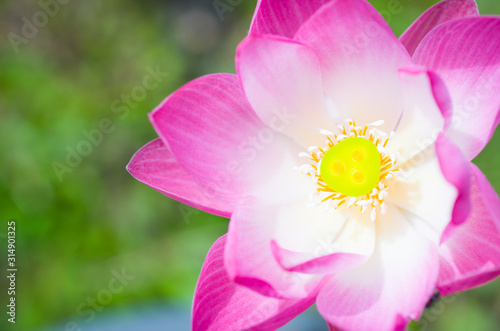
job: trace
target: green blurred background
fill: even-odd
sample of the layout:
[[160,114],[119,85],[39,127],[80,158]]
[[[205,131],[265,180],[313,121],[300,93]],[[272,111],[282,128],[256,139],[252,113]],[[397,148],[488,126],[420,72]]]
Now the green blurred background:
[[[81,330],[112,329],[97,326],[102,316],[110,316],[109,325],[143,311],[143,319],[152,310],[165,315],[173,312],[187,327],[193,290],[206,253],[213,241],[227,231],[227,220],[206,214],[180,204],[136,181],[126,172],[125,167],[134,152],[156,136],[146,115],[169,94],[193,78],[213,72],[234,72],[234,53],[236,45],[246,34],[256,1],[244,0],[220,16],[215,9],[213,0],[169,1],[110,0],[62,1],[67,4],[48,7],[54,13],[44,20],[43,7],[38,1],[2,1],[0,6],[0,220],[1,275],[0,284],[1,313],[0,330],[64,329],[68,322],[74,322]],[[413,325],[413,329],[450,330],[500,330],[500,280],[483,287],[457,296],[426,312],[423,323]],[[5,274],[7,220],[17,221],[17,317],[15,326],[6,323],[7,285]],[[437,1],[399,0],[400,13],[385,15],[398,36],[422,12]],[[500,135],[498,132],[484,151],[475,161],[500,193]],[[134,277],[98,309],[91,309],[87,299],[101,295],[114,277],[113,271]],[[158,70],[169,74],[158,77],[158,86],[141,94],[139,89],[150,70]],[[500,2],[496,0],[478,0],[481,13],[500,15]],[[72,150],[84,149],[86,154],[67,168],[60,168]],[[370,1],[379,9],[388,12],[394,4],[393,0]],[[15,46],[8,40],[9,32],[23,38],[23,28],[25,39],[16,39]],[[26,27],[26,19],[39,25],[34,31]],[[88,132],[94,133],[95,143],[89,144]],[[310,313],[311,320],[321,321],[316,313]],[[136,96],[128,104],[125,98],[132,93]],[[104,133],[99,126],[109,124]],[[164,330],[176,329],[165,324]]]

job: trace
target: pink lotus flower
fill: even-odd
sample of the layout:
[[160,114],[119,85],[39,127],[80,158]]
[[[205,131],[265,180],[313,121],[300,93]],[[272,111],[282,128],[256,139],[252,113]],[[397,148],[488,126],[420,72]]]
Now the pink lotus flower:
[[436,289],[444,296],[483,284],[500,275],[500,200],[482,172],[470,162],[486,145],[500,120],[500,17],[479,17],[473,0],[446,0],[429,9],[398,39],[380,15],[364,0],[259,0],[248,37],[238,46],[236,58],[237,74],[213,74],[196,79],[174,92],[149,117],[160,138],[149,143],[135,154],[127,169],[138,180],[177,200],[210,213],[230,218],[228,234],[218,239],[209,251],[196,288],[192,325],[194,330],[271,330],[280,327],[314,303],[332,330],[403,330],[411,320],[417,320]]

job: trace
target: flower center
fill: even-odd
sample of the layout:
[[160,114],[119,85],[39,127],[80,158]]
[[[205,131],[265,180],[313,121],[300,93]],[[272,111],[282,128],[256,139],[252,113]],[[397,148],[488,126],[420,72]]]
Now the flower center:
[[381,159],[377,148],[372,141],[359,137],[351,137],[338,143],[328,150],[322,160],[320,168],[320,175],[325,184],[332,189],[345,195],[355,197],[365,195],[372,191],[379,181],[380,174]]
[[384,123],[379,121],[363,126],[357,126],[353,120],[346,120],[338,125],[336,133],[320,128],[320,134],[327,136],[326,147],[312,146],[308,148],[308,153],[300,153],[299,156],[309,158],[309,163],[302,165],[298,170],[307,175],[311,176],[317,186],[311,197],[313,205],[323,203],[327,209],[332,208],[337,209],[345,203],[348,208],[358,207],[362,213],[371,207],[370,218],[375,221],[378,209],[382,215],[386,213],[387,207],[384,200],[388,194],[389,179],[395,176],[404,175],[403,171],[398,168],[397,155],[389,153],[386,148],[390,137],[376,127]]

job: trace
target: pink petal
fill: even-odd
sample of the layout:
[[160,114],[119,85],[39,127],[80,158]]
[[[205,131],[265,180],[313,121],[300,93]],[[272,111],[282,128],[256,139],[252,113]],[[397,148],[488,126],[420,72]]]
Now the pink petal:
[[[448,181],[441,169],[439,160],[434,149],[434,144],[425,152],[421,153],[409,161],[405,166],[406,176],[397,180],[391,181],[388,186],[389,187],[387,201],[390,208],[398,207],[405,216],[419,232],[438,245],[443,234],[451,220],[459,193],[456,187]],[[461,160],[454,157],[451,162],[460,162]]]
[[316,53],[320,62],[325,93],[332,113],[336,113],[339,119],[350,118],[361,124],[366,124],[383,119],[386,123],[382,128],[387,131],[393,130],[400,116],[404,101],[403,94],[398,75],[398,68],[411,65],[411,59],[406,50],[384,20],[370,4],[363,0],[347,0],[343,1],[333,1],[323,6],[303,24],[297,32],[295,39],[312,48]]
[[[434,144],[429,138],[429,144],[401,167],[406,173],[406,177],[390,182],[387,201],[401,208],[404,213],[408,213],[408,219],[414,221],[414,226],[418,228],[437,244],[447,239],[453,232],[467,217],[470,209],[468,197],[470,177],[469,163],[460,150],[451,140],[441,133]],[[431,232],[427,232],[426,226],[431,228]]]
[[470,199],[472,204],[471,215],[454,233],[452,237],[440,246],[439,251],[441,257],[438,287],[442,295],[446,295],[476,287],[493,279],[500,275],[500,200],[497,194],[483,174],[475,165],[471,164],[473,174]]
[[442,242],[448,239],[456,229],[459,226],[466,220],[469,215],[471,206],[469,197],[470,193],[470,170],[469,163],[459,148],[445,134],[441,134],[436,141],[436,151],[439,161],[441,170],[447,181],[457,188],[457,197],[453,209],[451,221],[445,230],[441,239]]
[[410,67],[412,68],[400,68],[399,73],[405,99],[404,111],[393,136],[388,143],[387,148],[390,153],[399,153],[399,161],[404,162],[414,157],[433,144],[439,134],[445,126],[445,121],[442,115],[451,113],[451,102],[445,86],[437,75],[422,68]]
[[403,44],[411,55],[412,55],[420,42],[424,38],[427,33],[440,24],[455,19],[472,16],[479,16],[477,5],[474,0],[444,0],[434,5],[425,12],[401,35],[400,39]]
[[274,330],[285,324],[313,304],[315,300],[316,291],[304,299],[294,300],[277,299],[263,296],[245,287],[233,283],[228,277],[224,265],[223,259],[226,236],[224,235],[216,241],[208,253],[196,287],[193,305],[192,318],[192,327],[193,331],[224,330]]
[[274,36],[248,36],[237,48],[236,65],[243,89],[251,105],[263,122],[277,131],[283,132],[294,139],[305,148],[324,142],[324,137],[318,134],[317,126],[327,126],[332,124],[332,120],[327,111],[323,92],[319,62],[313,51],[297,42]]
[[316,274],[332,274],[351,269],[362,264],[368,260],[369,256],[357,254],[339,252],[321,256],[319,257],[312,253],[294,252],[280,247],[278,243],[273,240],[271,246],[274,256],[278,262],[285,270]]
[[150,120],[163,141],[169,148],[179,164],[199,186],[211,196],[230,206],[234,205],[252,185],[253,178],[249,178],[246,170],[252,167],[257,158],[258,149],[263,147],[258,138],[264,134],[267,140],[270,133],[274,141],[274,133],[265,127],[255,115],[247,101],[239,85],[239,81],[236,75],[224,74],[216,74],[199,78],[185,85],[169,97],[150,114]]
[[305,21],[318,9],[324,4],[332,0],[310,0],[306,1],[296,0],[259,0],[255,12],[250,29],[250,34],[272,34],[292,38],[299,27]]
[[387,200],[403,209],[406,215],[422,233],[426,233],[427,237],[438,243],[449,223],[455,216],[454,223],[459,224],[464,218],[460,215],[467,212],[466,204],[467,200],[462,200],[462,196],[467,196],[468,182],[468,162],[452,142],[446,144],[445,139],[438,139],[446,124],[443,115],[451,113],[451,102],[445,86],[437,75],[422,68],[402,68],[400,73],[405,92],[406,106],[395,133],[386,147],[390,153],[399,153],[399,162],[404,162],[400,167],[408,176],[390,182]]
[[172,154],[160,139],[155,139],[144,146],[133,156],[130,162],[127,166],[127,170],[138,180],[173,199],[188,205],[216,215],[226,217],[230,217],[233,207],[218,200],[209,195],[201,189],[178,163],[175,159]]
[[272,253],[279,265],[286,270],[317,274],[331,274],[346,270],[363,263],[372,255],[375,243],[375,227],[368,214],[354,213],[346,207],[339,208],[335,213],[330,212],[324,205],[314,206],[308,205],[308,194],[312,190],[307,190],[302,198],[280,205],[273,205],[268,208],[260,204],[262,216],[257,217],[264,227],[269,227]]
[[276,260],[272,252],[271,243],[275,236],[275,225],[278,218],[272,208],[256,208],[256,202],[252,201],[238,207],[233,214],[229,226],[225,255],[225,263],[230,279],[240,284],[251,288],[265,295],[270,296],[289,298],[305,298],[311,295],[323,278],[319,275],[310,275],[288,271],[282,268]]
[[271,189],[268,196],[259,195],[256,199],[249,199],[236,209],[232,216],[229,228],[226,264],[231,279],[256,289],[267,295],[273,295],[287,297],[304,297],[322,278],[321,274],[329,274],[358,265],[372,254],[375,241],[375,231],[374,222],[370,220],[369,214],[349,213],[347,207],[339,209],[337,213],[331,213],[324,205],[310,206],[309,196],[316,184],[303,174],[295,171],[295,176],[290,174],[280,182],[275,182],[275,187]]
[[438,26],[426,35],[415,51],[413,58],[415,62],[426,66],[435,71],[442,77],[452,97],[454,113],[451,126],[447,133],[462,150],[469,160],[474,158],[484,147],[489,140],[499,121],[500,99],[498,92],[500,88],[500,18],[494,17],[482,17],[478,18],[466,18],[445,23]]
[[[395,322],[393,327],[392,330],[399,331],[403,331],[407,329],[408,328],[406,328],[411,319],[407,318],[403,318],[401,315],[397,315],[396,318],[396,322]],[[329,331],[341,331],[346,329],[339,329],[333,326],[334,325],[327,324]]]
[[317,299],[317,306],[319,311],[329,324],[343,330],[403,330],[410,319],[418,319],[425,305],[433,293],[438,275],[438,260],[437,247],[431,242],[420,236],[407,221],[403,215],[394,208],[389,208],[388,214],[377,218],[377,245],[371,259],[365,264],[355,269],[337,274],[328,280],[320,292]]

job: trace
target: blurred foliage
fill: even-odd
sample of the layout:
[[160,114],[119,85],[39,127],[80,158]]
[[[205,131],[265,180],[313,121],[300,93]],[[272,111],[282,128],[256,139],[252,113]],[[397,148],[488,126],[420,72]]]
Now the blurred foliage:
[[[67,320],[84,323],[77,312],[78,306],[107,286],[114,270],[123,270],[135,277],[125,289],[113,296],[110,306],[133,305],[160,300],[188,306],[205,255],[213,241],[227,231],[227,220],[200,212],[180,204],[136,181],[126,172],[125,167],[134,152],[156,136],[146,115],[169,94],[193,78],[213,72],[234,72],[234,49],[247,32],[256,1],[244,1],[225,14],[222,22],[210,0],[172,1],[88,0],[69,2],[58,7],[57,12],[25,43],[19,44],[17,53],[6,36],[12,32],[21,35],[25,17],[30,20],[42,10],[38,1],[0,1],[0,33],[3,37],[0,49],[0,220],[17,220],[17,330],[24,330]],[[497,330],[500,322],[500,285],[498,281],[482,288],[461,294],[429,323],[434,330]],[[65,163],[69,151],[77,149],[86,138],[85,132],[98,130],[103,119],[111,120],[113,131],[102,135],[102,141],[91,146],[91,152],[58,178],[53,162]],[[435,1],[400,0],[401,11],[386,17],[398,35],[417,17]],[[500,192],[500,136],[498,132],[476,162]],[[141,85],[150,68],[158,68],[169,74],[139,102],[128,105],[121,98]],[[500,4],[495,0],[477,1],[483,14],[500,14]],[[371,1],[380,10],[388,10],[394,1]],[[6,303],[4,274],[0,280],[2,307]],[[117,113],[115,103],[125,107]],[[5,315],[0,322],[0,329],[4,329]],[[0,237],[4,248],[6,237]]]

